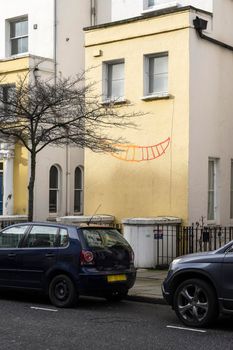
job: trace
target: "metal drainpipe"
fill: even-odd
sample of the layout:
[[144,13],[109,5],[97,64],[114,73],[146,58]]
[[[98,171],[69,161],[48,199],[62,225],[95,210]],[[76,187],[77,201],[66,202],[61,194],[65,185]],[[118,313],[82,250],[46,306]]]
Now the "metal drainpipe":
[[[65,187],[66,188],[65,193],[65,214],[68,215],[69,215],[69,192],[68,194],[69,188],[69,173],[70,175],[69,168],[69,161],[70,153],[69,146],[70,145],[66,144],[65,149],[65,171],[66,175],[65,182],[66,182]],[[57,81],[57,0],[54,0],[54,54],[53,52],[54,60],[54,84],[56,87]]]
[[54,83],[56,86],[57,78],[57,0],[54,0],[54,50],[53,54],[54,62]]
[[91,26],[95,25],[96,23],[96,0],[91,0]]

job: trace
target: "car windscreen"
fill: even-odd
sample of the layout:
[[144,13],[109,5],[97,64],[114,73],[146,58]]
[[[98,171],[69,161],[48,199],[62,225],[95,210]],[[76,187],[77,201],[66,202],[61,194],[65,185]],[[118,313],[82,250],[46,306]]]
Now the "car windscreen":
[[83,229],[83,234],[90,248],[110,248],[113,246],[119,245],[127,247],[129,247],[128,243],[118,231],[114,229],[104,229],[99,228],[95,229]]

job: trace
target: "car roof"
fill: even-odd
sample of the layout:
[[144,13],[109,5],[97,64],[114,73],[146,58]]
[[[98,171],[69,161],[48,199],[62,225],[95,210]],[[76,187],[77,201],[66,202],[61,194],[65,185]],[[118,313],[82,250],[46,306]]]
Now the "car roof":
[[74,227],[73,225],[61,224],[61,223],[45,221],[46,222],[41,222],[37,221],[39,222],[35,221],[37,222],[22,222],[14,224],[4,227],[4,229],[10,227],[22,226],[27,225],[34,225],[49,226],[53,227],[54,226],[62,228]]
[[4,229],[8,227],[12,227],[26,225],[36,225],[49,226],[53,227],[54,226],[62,228],[74,228],[99,229],[117,229],[113,227],[105,225],[93,225],[95,224],[89,225],[84,224],[86,225],[79,224],[81,225],[72,224],[59,223],[55,222],[47,221],[40,222],[42,221],[37,221],[33,222],[22,222],[14,224],[4,227]]

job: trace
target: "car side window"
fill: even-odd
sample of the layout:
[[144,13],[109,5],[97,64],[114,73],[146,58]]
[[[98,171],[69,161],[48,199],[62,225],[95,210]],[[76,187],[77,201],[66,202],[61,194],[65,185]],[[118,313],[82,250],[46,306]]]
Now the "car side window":
[[29,226],[27,225],[23,225],[21,226],[17,226],[8,228],[0,232],[0,248],[16,248],[18,247],[20,242]]
[[59,242],[59,247],[65,247],[67,246],[69,241],[68,238],[68,233],[66,229],[60,229]]
[[31,230],[28,236],[25,246],[31,248],[39,248],[55,247],[56,245],[57,240],[58,236],[58,229],[57,227],[49,226],[44,226],[34,225]]

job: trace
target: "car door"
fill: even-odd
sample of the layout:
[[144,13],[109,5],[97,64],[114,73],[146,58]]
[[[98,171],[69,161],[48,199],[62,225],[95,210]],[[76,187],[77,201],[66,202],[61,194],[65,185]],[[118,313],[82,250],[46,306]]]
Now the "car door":
[[12,226],[0,232],[0,286],[3,287],[13,287],[11,286],[17,287],[17,261],[19,254],[20,249],[19,247],[22,240],[25,234],[29,228],[29,225],[15,225],[17,226]]
[[18,283],[21,287],[33,289],[43,289],[46,276],[50,269],[52,269],[57,260],[57,241],[59,232],[59,228],[51,225],[35,224],[31,228],[24,241],[23,246],[20,250],[20,254],[18,260],[18,269],[17,273]]
[[233,309],[233,246],[229,249],[228,249],[224,256],[224,258],[222,266],[222,295],[224,307],[228,308]]

